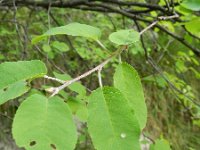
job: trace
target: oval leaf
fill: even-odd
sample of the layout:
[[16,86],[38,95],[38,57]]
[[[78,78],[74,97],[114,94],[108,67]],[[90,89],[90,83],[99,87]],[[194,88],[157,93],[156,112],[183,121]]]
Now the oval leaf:
[[52,44],[52,46],[58,50],[58,51],[63,52],[67,52],[69,49],[68,45],[63,42],[54,41]]
[[112,87],[104,87],[106,88],[96,90],[90,95],[89,100],[88,113],[89,111],[88,124],[88,128],[94,145],[97,150],[140,150],[139,142],[140,130],[138,122],[134,115],[134,113],[128,104],[128,102],[125,98],[120,92],[120,91]]
[[94,40],[98,40],[99,39],[101,35],[101,31],[97,28],[89,25],[77,23],[75,22],[76,23],[71,23],[65,26],[58,27],[52,28],[42,35],[37,37],[32,40],[32,44],[34,44],[40,41],[48,36],[55,35],[60,35],[64,34],[74,36],[79,36],[89,38]]
[[0,90],[0,105],[6,102],[11,99],[13,99],[20,96],[25,93],[29,90],[29,87],[25,84],[28,84],[24,81],[21,81],[17,82],[11,85],[4,89]]
[[200,18],[198,17],[195,18],[190,21],[185,23],[185,28],[191,33],[199,37],[200,39],[200,25],[199,27],[200,22]]
[[51,52],[52,51],[51,47],[47,44],[44,44],[42,47],[43,51],[47,53]]
[[196,11],[200,11],[200,0],[185,0],[181,3],[181,7],[182,6],[190,10]]
[[27,149],[44,150],[50,150],[54,149],[63,150],[65,149],[70,150],[74,150],[77,139],[77,135],[75,125],[72,119],[72,115],[67,104],[63,102],[59,97],[54,97],[49,100],[45,97],[41,95],[36,94],[31,96],[20,105],[15,116],[12,130],[13,136],[18,146],[23,147]]
[[122,30],[115,32],[111,34],[110,33],[109,40],[112,42],[118,45],[129,45],[134,43],[138,41],[139,41],[140,37],[140,34],[134,30],[130,29],[131,30]]
[[147,108],[145,102],[143,91],[140,79],[136,70],[131,66],[125,63],[123,63],[118,66],[114,75],[114,86],[120,90],[124,95],[129,102],[129,103],[131,107],[135,112],[135,114],[139,122],[140,126],[141,130],[142,129],[145,127],[147,118]]
[[0,89],[2,89],[7,87],[10,85],[15,83],[19,81],[23,81],[32,78],[41,77],[45,75],[47,72],[47,70],[44,63],[38,60],[33,60],[31,61],[25,61],[11,62],[7,62],[0,64]]

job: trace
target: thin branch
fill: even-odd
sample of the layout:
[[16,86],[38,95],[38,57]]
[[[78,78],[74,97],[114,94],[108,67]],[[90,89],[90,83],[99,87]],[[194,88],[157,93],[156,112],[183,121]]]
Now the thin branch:
[[99,68],[98,73],[99,86],[102,88],[103,87],[102,78],[101,74],[102,68]]
[[[50,15],[51,9],[51,0],[50,0],[48,9],[47,13],[48,17],[48,28],[50,31],[51,25],[51,19]],[[50,43],[51,37],[49,37],[48,40],[48,46]]]
[[[147,61],[148,57],[148,53],[147,49],[144,44],[144,40],[143,35],[142,33],[140,36],[141,43],[145,53],[145,58]],[[138,31],[141,32],[140,26],[139,25],[137,21],[138,20],[134,20],[134,22],[136,26]]]
[[11,120],[13,120],[13,118],[12,118],[6,114],[0,112],[0,115],[7,118]]
[[122,63],[121,54],[119,54],[118,60],[120,64]]
[[23,47],[24,44],[21,42],[23,42],[20,31],[19,32],[19,27],[17,21],[18,23],[17,18],[17,8],[15,0],[12,0],[14,11],[14,15],[13,19],[15,23],[15,29],[18,36],[18,42],[20,47],[24,49],[24,45]]
[[96,41],[100,47],[101,47],[105,50],[107,51],[108,49],[104,46],[102,42],[98,40],[96,40]]
[[123,46],[111,55],[104,61],[100,64],[94,68],[90,70],[75,78],[71,80],[67,81],[62,85],[58,87],[52,87],[51,91],[53,91],[52,95],[50,96],[52,97],[57,94],[58,94],[58,92],[71,84],[75,82],[80,80],[81,79],[86,77],[94,72],[98,71],[99,70],[105,66],[111,59],[119,54],[124,50],[127,49],[127,46]]
[[62,84],[64,84],[66,81],[58,79],[59,78],[50,77],[46,75],[43,77],[46,78],[46,79],[56,81]]
[[102,2],[103,1],[105,3],[109,3],[113,5],[113,4],[117,4],[121,6],[130,6],[128,7],[132,6],[135,6],[140,7],[147,8],[155,10],[159,10],[164,12],[166,11],[164,7],[154,4],[144,3],[136,2],[126,1],[112,0],[92,0],[94,1],[98,1]]
[[[91,3],[98,2],[98,1],[106,4],[106,5],[110,4],[114,5],[112,4],[123,6],[135,6],[139,7],[148,8],[154,10],[158,10],[164,12],[166,11],[164,7],[158,5],[145,3],[135,2],[127,2],[112,0],[91,0],[93,1],[85,0],[71,0],[69,1],[62,2],[58,1],[52,2],[52,7],[67,8],[71,8],[77,6],[83,5],[87,3]],[[21,6],[35,6],[39,7],[48,8],[49,4],[49,2],[47,1],[29,1],[25,0],[21,1],[22,0],[16,0],[16,5]],[[11,5],[8,0],[7,2],[3,3],[3,6],[11,6]]]
[[175,14],[171,16],[160,16],[159,15],[158,20],[167,20],[177,18],[179,18],[179,15],[177,14]]
[[175,15],[169,16],[160,16],[159,15],[158,20],[156,20],[147,27],[140,32],[140,35],[144,33],[144,32],[148,30],[154,26],[161,20],[165,20],[177,18],[180,16],[176,14]]
[[142,34],[154,26],[158,23],[158,20],[155,21],[147,27],[140,32],[140,36]]

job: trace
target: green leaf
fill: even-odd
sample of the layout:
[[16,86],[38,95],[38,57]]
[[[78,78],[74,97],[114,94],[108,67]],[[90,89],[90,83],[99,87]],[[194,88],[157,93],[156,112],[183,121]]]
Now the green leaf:
[[88,129],[94,145],[97,150],[140,150],[139,142],[140,130],[138,122],[131,108],[128,104],[128,102],[125,98],[120,92],[119,90],[112,87],[105,87],[102,89],[98,89],[92,92],[89,98],[88,113],[89,113],[88,120]]
[[77,23],[75,22],[76,23],[71,23],[65,26],[58,27],[52,28],[42,35],[34,38],[32,41],[32,44],[34,44],[40,41],[48,36],[55,35],[60,35],[64,34],[74,36],[79,36],[89,38],[94,40],[98,40],[99,39],[101,35],[101,31],[97,28],[89,25]]
[[163,139],[158,139],[154,142],[156,143],[150,146],[150,150],[171,150],[170,146],[167,140]]
[[198,17],[195,18],[190,21],[186,23],[185,24],[185,28],[191,33],[199,37],[200,39],[200,25],[199,27],[200,22],[200,18]]
[[52,46],[58,50],[58,51],[63,52],[67,52],[69,49],[68,45],[63,42],[54,41],[52,44]]
[[111,34],[110,33],[109,40],[112,42],[118,45],[129,45],[134,43],[140,40],[140,34],[132,29],[128,30],[122,30],[115,32]]
[[[86,88],[79,82],[76,82],[72,83],[72,84],[68,86],[70,90],[71,90],[79,94],[79,98],[84,98],[86,95]],[[61,74],[54,72],[55,77],[60,79],[63,80],[68,81],[66,80],[71,80],[72,79],[70,75],[66,74]]]
[[185,0],[181,3],[181,7],[182,6],[188,9],[195,11],[200,11],[200,0]]
[[38,60],[33,60],[31,61],[25,61],[11,62],[7,62],[0,64],[0,89],[2,89],[7,87],[10,85],[15,83],[19,81],[23,81],[28,79],[40,77],[44,76],[47,72],[47,70],[44,63]]
[[9,86],[5,89],[0,90],[0,105],[6,102],[11,99],[13,99],[20,96],[25,93],[29,90],[29,87],[25,84],[28,84],[24,81],[21,81],[17,82]]
[[42,47],[43,51],[47,53],[51,52],[51,48],[48,44],[44,44]]
[[139,122],[140,126],[141,130],[142,129],[145,127],[147,119],[147,108],[145,102],[142,85],[140,79],[140,78],[137,72],[133,67],[128,64],[124,63],[123,63],[118,66],[114,75],[114,86],[120,90],[124,95],[129,102],[129,103],[131,107],[135,112],[135,114]]
[[144,49],[142,47],[142,43],[141,42],[137,42],[132,45],[128,47],[130,48],[128,50],[134,55],[139,54],[139,53],[143,55],[144,53]]
[[85,102],[76,98],[69,97],[67,100],[68,100],[67,102],[73,114],[77,116],[78,117],[80,121],[85,122],[87,121],[88,113],[87,107]]
[[74,150],[77,138],[76,128],[72,118],[72,115],[68,106],[62,99],[58,97],[54,97],[48,100],[47,98],[41,95],[35,94],[26,99],[20,106],[18,109],[14,119],[13,126],[12,130],[13,136],[18,146],[23,147],[27,149],[44,150],[50,150],[54,149],[63,150],[65,149],[70,150]]

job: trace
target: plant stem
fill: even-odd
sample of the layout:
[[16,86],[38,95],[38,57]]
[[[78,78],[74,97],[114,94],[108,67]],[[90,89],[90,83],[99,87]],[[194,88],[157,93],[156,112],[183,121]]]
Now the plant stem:
[[[111,55],[104,61],[100,64],[94,68],[90,70],[75,78],[71,80],[67,81],[62,85],[58,87],[52,87],[54,88],[52,95],[49,97],[52,97],[57,94],[59,93],[59,91],[63,89],[73,83],[80,80],[81,79],[86,77],[94,72],[98,71],[98,70],[103,68],[112,58],[118,55],[123,51],[128,48],[127,46],[123,46],[121,47]],[[60,81],[52,78],[48,78],[51,79],[52,81],[52,79],[56,81]]]

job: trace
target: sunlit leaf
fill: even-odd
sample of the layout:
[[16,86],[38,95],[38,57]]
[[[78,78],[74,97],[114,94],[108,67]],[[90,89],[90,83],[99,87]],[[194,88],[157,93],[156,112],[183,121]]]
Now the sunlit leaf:
[[114,75],[114,86],[120,90],[125,96],[127,100],[128,100],[131,107],[135,112],[135,114],[139,122],[140,126],[141,130],[142,129],[145,127],[147,119],[147,108],[145,102],[142,85],[140,79],[140,78],[137,72],[133,67],[128,64],[124,63],[123,63],[118,66]]
[[17,82],[13,84],[8,86],[7,88],[0,90],[0,105],[6,102],[11,99],[13,99],[20,96],[25,93],[29,90],[29,87],[25,84],[28,84],[24,81],[20,81],[18,82]]
[[58,50],[58,51],[63,52],[67,52],[69,49],[68,45],[63,42],[54,41],[52,44],[52,46]]
[[88,129],[94,145],[97,150],[140,150],[139,142],[140,130],[138,122],[131,107],[129,106],[127,101],[120,91],[112,87],[106,87],[100,90],[100,88],[92,92],[89,98],[89,104],[88,108],[89,113],[88,122]]
[[89,25],[77,23],[75,22],[73,23],[71,23],[67,25],[58,27],[52,28],[42,35],[34,38],[32,41],[33,45],[34,44],[40,41],[48,36],[55,35],[64,35],[62,34],[74,36],[79,36],[92,39],[94,40],[98,40],[99,39],[101,35],[101,31],[97,28]]
[[109,40],[112,42],[118,45],[129,45],[134,43],[138,41],[139,41],[140,37],[140,34],[137,32],[131,29],[129,30],[120,30],[116,32],[113,32],[111,35],[110,33]]
[[47,70],[44,63],[38,60],[33,60],[31,61],[25,61],[11,62],[7,62],[0,64],[0,89],[2,89],[7,87],[10,85],[15,83],[19,81],[23,81],[28,79],[40,77],[44,76],[47,72]]
[[200,0],[183,0],[182,4],[181,2],[181,6],[182,6],[188,9],[195,11],[200,11]]
[[48,99],[41,95],[35,94],[26,99],[20,106],[18,109],[14,119],[12,131],[14,139],[19,147],[23,147],[27,149],[44,150],[56,149],[61,150],[67,149],[68,150],[73,150],[75,146],[77,139],[77,135],[75,125],[72,119],[72,115],[68,106],[63,100],[57,97],[52,97],[54,98]]
[[51,52],[51,48],[48,44],[44,44],[42,47],[43,51],[47,53]]
[[200,18],[199,17],[194,19],[193,19],[190,21],[186,23],[185,24],[185,28],[191,33],[199,37],[200,39],[200,25],[199,27],[200,22]]

